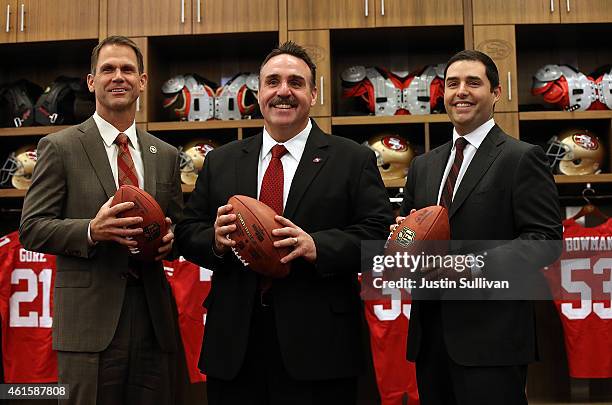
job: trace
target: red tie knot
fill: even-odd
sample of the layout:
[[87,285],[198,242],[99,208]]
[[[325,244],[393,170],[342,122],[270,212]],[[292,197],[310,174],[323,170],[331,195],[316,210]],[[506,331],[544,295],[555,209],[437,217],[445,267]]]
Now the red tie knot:
[[127,135],[123,133],[119,133],[116,138],[115,140],[115,144],[124,147],[128,145],[128,139]]
[[271,150],[273,159],[280,159],[287,151],[287,150],[284,145],[278,144],[276,144]]
[[462,152],[467,145],[468,143],[468,141],[462,137],[459,137],[455,142],[455,147],[457,151]]

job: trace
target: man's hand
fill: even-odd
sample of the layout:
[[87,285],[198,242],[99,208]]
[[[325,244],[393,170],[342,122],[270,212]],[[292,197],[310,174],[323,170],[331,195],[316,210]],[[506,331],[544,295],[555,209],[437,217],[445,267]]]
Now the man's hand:
[[95,217],[90,223],[90,236],[93,242],[108,241],[114,241],[129,248],[133,248],[137,247],[137,242],[131,239],[131,238],[144,232],[142,228],[133,228],[143,222],[142,217],[135,217],[117,218],[118,214],[134,207],[134,202],[124,202],[111,207],[112,196],[99,210]]
[[226,238],[229,234],[236,230],[236,226],[234,223],[236,220],[236,214],[228,214],[233,208],[231,204],[227,204],[218,208],[217,215],[214,225],[215,237],[213,248],[215,253],[220,256],[224,255],[230,248],[234,246],[236,242]]
[[166,234],[162,239],[162,244],[158,250],[159,255],[155,257],[155,261],[159,261],[166,257],[172,250],[173,243],[174,239],[174,235],[171,228],[172,222],[171,218],[166,217],[165,219],[167,226],[168,230]]
[[[391,224],[389,227],[390,232],[394,232],[397,227],[406,217],[404,216],[397,216],[395,220],[395,224]],[[409,215],[414,213],[415,211],[416,213],[416,209],[411,209],[410,213]]]
[[307,233],[289,220],[276,214],[275,220],[285,227],[272,230],[272,235],[279,237],[284,237],[284,239],[274,242],[275,248],[288,247],[293,249],[291,253],[281,259],[281,263],[285,264],[297,258],[302,257],[307,261],[311,263],[315,262],[317,257],[316,246],[312,237]]

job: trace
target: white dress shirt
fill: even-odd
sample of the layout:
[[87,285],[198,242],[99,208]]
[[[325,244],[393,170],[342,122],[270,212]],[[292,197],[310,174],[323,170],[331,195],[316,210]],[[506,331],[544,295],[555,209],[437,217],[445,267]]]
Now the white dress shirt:
[[[494,127],[495,123],[493,118],[490,119],[472,132],[463,136],[464,139],[468,142],[465,147],[463,154],[464,158],[460,169],[458,175],[453,192],[453,199],[466,172],[473,157],[488,133]],[[453,130],[453,145],[451,151],[442,179],[439,189],[437,201],[439,205],[443,188],[454,161],[456,152],[455,143],[460,136],[454,128]]]
[[[119,146],[114,143],[117,136],[121,132],[95,112],[93,117],[104,143],[109,162],[115,183],[118,189],[118,171],[117,158],[119,151]],[[139,146],[135,121],[131,126],[124,132],[129,139],[128,147],[135,167],[140,189],[144,189],[144,168],[141,151]]]
[[[292,181],[296,172],[300,160],[304,151],[306,143],[312,127],[312,124],[309,118],[307,126],[298,134],[289,140],[281,144],[285,146],[287,152],[280,158],[283,166],[284,181],[283,186],[283,206],[285,208]],[[278,142],[274,140],[264,127],[263,134],[263,138],[258,167],[257,192],[258,200],[260,195],[263,178],[271,160],[272,156],[271,150]]]
[[[105,148],[117,190],[119,188],[118,179],[118,171],[117,158],[119,151],[119,146],[114,143],[117,136],[121,132],[95,112],[93,118],[104,143]],[[135,121],[131,126],[124,132],[128,138],[128,147],[135,167],[140,189],[144,189],[144,167],[143,163],[137,135]],[[87,230],[87,239],[90,246],[95,244],[91,237],[91,220]]]

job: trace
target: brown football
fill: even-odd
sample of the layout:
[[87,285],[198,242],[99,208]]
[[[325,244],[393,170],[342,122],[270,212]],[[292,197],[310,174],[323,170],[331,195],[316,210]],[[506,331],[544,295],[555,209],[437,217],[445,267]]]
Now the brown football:
[[450,239],[450,229],[447,208],[437,205],[423,208],[407,216],[395,229],[389,237],[389,241],[396,247],[407,249],[415,241],[422,241],[426,240],[437,241],[445,241]]
[[275,212],[267,205],[253,198],[242,195],[234,195],[227,202],[232,205],[233,209],[230,213],[236,214],[237,218],[235,223],[238,228],[227,237],[237,242],[232,250],[245,266],[249,267],[254,271],[263,275],[274,278],[284,277],[289,273],[290,265],[281,263],[280,259],[290,253],[290,248],[275,248],[272,242],[283,239],[272,235],[272,230],[283,227],[275,219]]
[[165,216],[160,206],[150,194],[140,188],[130,185],[122,185],[115,194],[111,203],[111,206],[124,202],[130,201],[134,203],[134,208],[121,212],[117,217],[143,217],[143,222],[138,226],[143,228],[143,233],[134,237],[138,244],[137,248],[139,253],[132,255],[135,259],[143,261],[153,261],[158,254],[158,250],[162,243],[162,238],[167,232],[167,225],[165,221]]

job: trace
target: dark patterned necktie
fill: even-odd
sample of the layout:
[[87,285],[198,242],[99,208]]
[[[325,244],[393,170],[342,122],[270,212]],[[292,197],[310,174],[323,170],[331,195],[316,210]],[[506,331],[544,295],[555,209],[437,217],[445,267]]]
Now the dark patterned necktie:
[[464,149],[468,142],[463,137],[459,137],[455,142],[455,148],[456,148],[454,160],[450,171],[448,174],[440,199],[440,205],[450,210],[450,207],[452,202],[453,194],[460,169],[462,165],[464,156],[463,155]]
[[118,175],[118,182],[119,186],[124,185],[132,185],[137,187],[139,186],[135,166],[128,147],[128,139],[127,135],[123,133],[119,133],[114,142],[118,145],[119,152],[117,157]]
[[282,215],[283,211],[284,174],[281,158],[287,151],[284,145],[277,144],[272,149],[272,158],[266,171],[263,178],[261,187],[259,200],[273,209],[278,215]]

